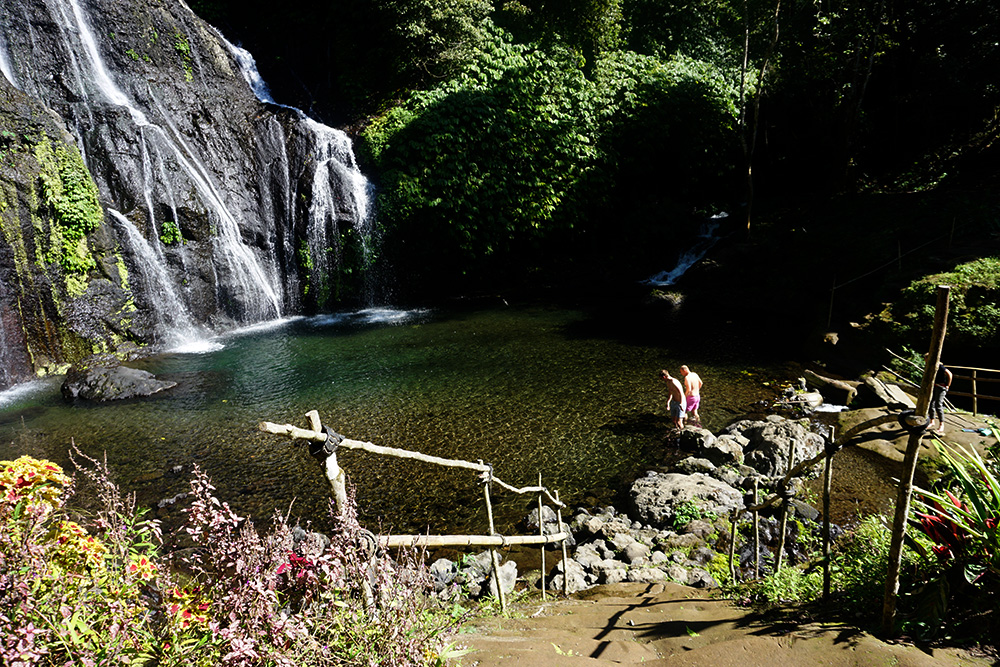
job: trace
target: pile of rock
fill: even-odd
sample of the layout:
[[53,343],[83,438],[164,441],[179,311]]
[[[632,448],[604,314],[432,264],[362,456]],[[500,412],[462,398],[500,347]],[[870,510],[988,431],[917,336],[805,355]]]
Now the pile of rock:
[[[755,484],[763,491],[775,488],[789,469],[789,451],[793,452],[792,465],[815,456],[824,448],[824,436],[811,430],[808,420],[791,420],[774,414],[763,420],[736,421],[717,436],[704,429],[687,428],[680,434],[679,446],[693,453],[665,472],[651,471],[631,484],[628,508],[576,509],[569,524],[557,525],[556,514],[545,507],[540,518],[548,535],[568,528],[572,535],[572,556],[565,565],[558,559],[553,576],[546,581],[550,590],[562,590],[564,578],[570,593],[604,583],[670,581],[697,587],[717,587],[716,574],[725,571],[730,540],[731,513],[750,505]],[[474,598],[496,589],[490,573],[489,552],[484,552],[459,564],[442,559],[431,566],[441,591],[460,584]],[[762,544],[778,542],[776,520],[765,517]],[[506,562],[501,573],[505,590],[513,590],[516,570],[512,562]],[[815,521],[818,515],[808,504],[792,501],[804,522]],[[530,530],[537,532],[540,512],[536,509],[526,518]],[[739,561],[745,566],[754,556],[744,548]],[[790,521],[790,545],[797,536],[798,526]],[[765,567],[772,554],[762,552]],[[525,577],[534,586],[540,576]]]

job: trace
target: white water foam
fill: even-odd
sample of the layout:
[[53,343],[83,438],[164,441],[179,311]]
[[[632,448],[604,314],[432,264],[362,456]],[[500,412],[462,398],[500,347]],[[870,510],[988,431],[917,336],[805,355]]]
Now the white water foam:
[[33,396],[50,390],[56,379],[48,378],[46,379],[34,380],[18,384],[11,387],[0,392],[0,409],[13,405]]
[[314,316],[308,319],[310,325],[318,327],[328,327],[354,323],[371,324],[401,324],[424,316],[431,312],[429,309],[398,309],[384,307],[380,308],[369,308],[355,311],[327,314]]

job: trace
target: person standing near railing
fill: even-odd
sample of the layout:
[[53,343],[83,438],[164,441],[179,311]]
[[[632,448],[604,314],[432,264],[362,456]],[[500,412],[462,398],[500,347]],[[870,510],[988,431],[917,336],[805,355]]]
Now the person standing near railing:
[[[930,430],[935,433],[941,435],[945,434],[944,423],[944,406],[945,398],[953,378],[951,371],[939,362],[935,377],[934,384],[930,406],[930,414],[931,420],[929,426]],[[934,426],[936,420],[937,427]]]

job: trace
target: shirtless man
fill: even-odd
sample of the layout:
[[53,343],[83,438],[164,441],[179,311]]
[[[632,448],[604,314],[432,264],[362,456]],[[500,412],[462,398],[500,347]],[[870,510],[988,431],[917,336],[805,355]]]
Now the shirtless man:
[[667,384],[669,393],[668,408],[676,429],[684,429],[685,405],[684,390],[679,380],[671,376],[666,369],[660,371],[660,376]]
[[703,383],[700,377],[697,373],[691,371],[687,365],[680,366],[680,373],[684,379],[685,400],[687,413],[692,416],[692,421],[700,425],[700,417],[698,413],[698,409],[700,401],[700,391]]

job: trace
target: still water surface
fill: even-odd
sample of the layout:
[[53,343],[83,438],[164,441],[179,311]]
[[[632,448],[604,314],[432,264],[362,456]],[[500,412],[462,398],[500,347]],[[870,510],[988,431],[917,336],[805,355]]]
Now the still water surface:
[[[166,354],[140,362],[142,367],[179,386],[148,399],[104,404],[64,403],[57,378],[0,395],[0,460],[27,453],[65,464],[71,439],[88,455],[106,456],[121,485],[147,506],[186,490],[188,476],[170,471],[196,464],[208,472],[219,491],[238,513],[265,520],[276,508],[323,526],[329,494],[320,466],[290,440],[258,431],[261,420],[308,426],[303,414],[316,408],[327,425],[348,437],[439,456],[493,464],[496,476],[517,487],[538,483],[538,474],[568,502],[609,502],[627,480],[677,452],[667,441],[666,393],[656,371],[686,363],[702,375],[706,387],[700,412],[705,426],[715,432],[771,391],[762,383],[774,370],[747,364],[746,354],[730,349],[674,349],[653,337],[608,335],[581,311],[528,306],[460,312],[372,310],[275,322],[221,337],[205,352]],[[362,522],[386,532],[483,532],[487,521],[476,474],[343,449],[338,456],[356,490]],[[526,512],[531,499],[496,490],[498,530],[509,531]]]

